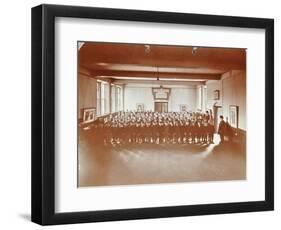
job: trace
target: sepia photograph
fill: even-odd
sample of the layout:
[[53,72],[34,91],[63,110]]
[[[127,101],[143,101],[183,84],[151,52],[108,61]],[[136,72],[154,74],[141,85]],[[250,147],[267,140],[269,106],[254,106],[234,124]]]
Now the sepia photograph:
[[207,47],[195,45],[185,46],[157,44],[144,44],[112,43],[89,41],[77,41],[77,61],[78,65],[77,78],[78,85],[77,126],[78,150],[78,173],[77,177],[78,187],[151,184],[174,183],[203,183],[217,181],[247,180],[246,168],[247,158],[246,146],[247,142],[246,85],[247,78],[246,71],[247,50],[243,48],[221,47]]
[[31,160],[31,221],[43,225],[65,224],[209,215],[270,211],[274,209],[274,20],[265,16],[261,18],[252,15],[236,16],[202,14],[184,11],[169,12],[151,8],[135,9],[128,6],[124,8],[112,8],[42,4],[32,8],[31,38],[31,84]]

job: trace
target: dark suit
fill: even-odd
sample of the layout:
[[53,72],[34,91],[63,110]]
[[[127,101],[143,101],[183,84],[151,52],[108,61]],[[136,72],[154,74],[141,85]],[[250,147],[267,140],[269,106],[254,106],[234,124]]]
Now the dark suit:
[[221,142],[224,142],[224,138],[226,126],[226,124],[224,120],[221,120],[219,124],[218,132],[220,136]]

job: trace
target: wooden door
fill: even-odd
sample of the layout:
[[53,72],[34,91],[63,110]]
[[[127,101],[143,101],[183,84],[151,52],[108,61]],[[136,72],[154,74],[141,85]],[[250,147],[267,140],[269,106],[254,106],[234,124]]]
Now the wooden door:
[[168,103],[166,102],[155,102],[155,107],[154,111],[157,112],[161,113],[164,112],[168,112]]

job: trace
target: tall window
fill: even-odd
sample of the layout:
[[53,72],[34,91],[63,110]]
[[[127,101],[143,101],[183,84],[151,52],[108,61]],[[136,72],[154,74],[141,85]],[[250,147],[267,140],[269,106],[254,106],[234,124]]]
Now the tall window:
[[105,113],[105,108],[106,106],[105,99],[106,101],[105,96],[105,85],[102,81],[101,86],[101,100],[100,98],[101,102],[101,115],[104,115]]
[[116,86],[112,84],[111,87],[111,112],[115,112],[117,111],[116,108]]
[[97,109],[97,116],[100,116],[101,114],[101,82],[98,81],[97,84],[97,107],[96,105]]
[[106,82],[98,80],[97,83],[97,116],[101,116],[107,114],[111,112],[117,112],[122,110],[123,108],[123,99],[122,101],[123,96],[123,92],[122,87],[118,85],[110,84]]
[[204,85],[198,85],[196,91],[197,89],[197,109],[198,109],[204,112],[206,108],[206,99],[207,101],[206,86]]
[[111,112],[116,112],[121,111],[123,106],[122,105],[122,90],[121,86],[112,84],[111,87]]
[[108,113],[109,113],[109,85],[107,82],[99,81],[97,83],[97,115],[100,116],[104,115]]
[[122,96],[123,98],[122,92],[122,88],[119,86],[117,86],[116,89],[116,109],[117,111],[121,111],[123,106],[122,103]]

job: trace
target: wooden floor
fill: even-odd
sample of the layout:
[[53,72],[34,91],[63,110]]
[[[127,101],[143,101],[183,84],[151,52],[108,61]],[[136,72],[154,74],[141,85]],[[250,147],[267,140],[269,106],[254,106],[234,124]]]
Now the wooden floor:
[[118,185],[144,184],[161,183],[190,182],[216,181],[231,180],[242,180],[246,179],[246,151],[245,146],[241,146],[236,143],[231,143],[218,144],[219,140],[218,135],[215,138],[215,144],[206,145],[196,144],[182,144],[178,145],[172,144],[145,144],[110,147],[101,147],[93,146],[90,140],[85,139],[79,141],[79,149],[78,186],[95,186]]

